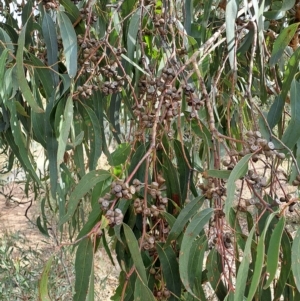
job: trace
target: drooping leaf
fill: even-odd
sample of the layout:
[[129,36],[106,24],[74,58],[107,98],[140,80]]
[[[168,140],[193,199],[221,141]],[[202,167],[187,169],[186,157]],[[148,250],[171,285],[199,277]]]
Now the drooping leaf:
[[204,196],[201,196],[197,197],[189,203],[182,209],[180,213],[176,219],[174,224],[170,231],[166,242],[166,247],[170,244],[172,240],[176,240],[176,239],[182,232],[185,226],[193,215],[195,215],[202,205],[204,201],[205,197]]
[[75,282],[75,293],[72,301],[85,301],[88,293],[89,283],[93,262],[93,244],[90,238],[86,237],[80,242],[76,253],[75,266],[75,271],[76,275]]
[[162,165],[163,173],[164,177],[166,181],[167,191],[167,196],[172,200],[178,205],[182,204],[182,202],[183,202],[181,193],[180,188],[178,173],[171,161],[169,157],[164,153],[163,154],[163,167]]
[[297,80],[293,80],[291,85],[290,96],[291,115],[291,119],[288,126],[285,131],[282,137],[282,142],[291,149],[295,146],[300,137],[300,130],[298,126],[297,125],[299,124],[300,120],[300,104],[298,100],[299,99],[300,91],[300,84]]
[[100,126],[99,121],[95,113],[89,106],[83,105],[83,106],[87,113],[91,123],[92,127],[91,128],[89,124],[89,137],[88,135],[90,147],[89,160],[89,169],[92,170],[96,169],[98,161],[101,155],[102,149],[102,141],[101,141],[99,133],[101,133],[101,129]]
[[17,118],[16,102],[8,101],[6,103],[10,111],[10,117],[11,131],[13,135],[14,141],[18,148],[18,153],[21,158],[21,162],[24,168],[37,183],[41,184],[41,182],[39,178],[36,173],[32,163],[29,158],[28,151],[24,142],[24,137],[21,129],[20,122]]
[[59,170],[59,166],[63,161],[64,156],[66,149],[69,134],[73,118],[73,103],[72,96],[69,96],[66,103],[64,113],[62,117],[61,115],[60,133],[58,139],[58,143],[57,160],[58,168]]
[[207,278],[211,285],[215,293],[219,300],[224,300],[228,292],[226,286],[225,286],[223,281],[221,278],[221,270],[222,272],[221,263],[221,256],[219,252],[218,252],[216,248],[213,248],[208,255],[206,263],[207,273]]
[[135,283],[134,298],[134,300],[137,301],[156,301],[155,297],[154,297],[152,292],[150,290],[138,276]]
[[299,23],[295,23],[283,29],[282,31],[276,39],[273,45],[273,48],[270,60],[270,66],[274,68],[275,65],[282,56],[286,47],[287,47],[291,40],[294,36],[299,25]]
[[236,0],[228,0],[226,6],[225,20],[226,22],[226,34],[227,44],[229,55],[229,60],[231,69],[234,70],[235,68],[235,24],[238,8],[238,4]]
[[195,238],[199,235],[203,228],[208,222],[213,213],[213,208],[207,208],[196,214],[188,226],[184,234],[181,246],[179,258],[179,263],[180,277],[184,286],[188,292],[198,299],[194,292],[192,290],[191,283],[189,283],[189,273],[188,266],[189,268],[190,251]]
[[297,287],[298,291],[300,291],[300,268],[299,264],[300,258],[300,228],[299,228],[296,233],[296,235],[293,242],[291,251],[292,267],[293,274],[295,283]]
[[202,283],[202,274],[204,265],[205,253],[207,250],[208,245],[208,241],[206,236],[200,234],[200,237],[196,239],[193,243],[190,251],[189,268],[188,267],[189,273],[189,282],[191,285],[192,290],[193,290],[198,297],[202,300],[203,298],[203,290],[201,285]]
[[229,217],[230,209],[232,208],[232,204],[234,200],[234,196],[236,187],[236,180],[237,180],[245,175],[248,169],[248,163],[252,155],[253,154],[249,154],[245,156],[244,156],[237,164],[231,172],[231,173],[228,180],[227,187],[227,198],[226,198],[224,210],[226,218],[229,222]]
[[42,23],[42,30],[45,42],[47,49],[47,55],[48,65],[55,71],[51,73],[54,85],[58,85],[58,64],[57,59],[58,55],[58,51],[57,36],[54,22],[50,16],[46,11],[44,15]]
[[171,246],[166,247],[166,248],[162,245],[157,243],[156,245],[158,254],[162,268],[163,273],[165,281],[166,281],[166,285],[169,291],[172,292],[171,297],[170,295],[169,300],[174,301],[178,300],[179,295],[180,297],[181,291],[181,282],[179,274],[179,270],[178,263],[176,255],[171,247]]
[[40,281],[39,282],[39,300],[42,301],[51,301],[48,290],[48,284],[49,274],[51,266],[53,260],[53,256],[51,256],[48,260],[43,270]]
[[261,279],[262,270],[264,262],[265,250],[265,242],[266,232],[268,231],[270,223],[276,214],[277,213],[273,213],[268,216],[268,217],[267,221],[266,221],[264,229],[258,241],[257,248],[257,253],[256,257],[254,270],[250,287],[249,292],[247,297],[250,301],[253,298],[256,292],[259,282]]
[[282,89],[281,94],[280,94],[276,96],[274,101],[270,108],[267,116],[267,120],[270,127],[271,128],[273,128],[279,121],[281,117],[288,92],[290,91],[291,85],[292,82],[297,71],[298,71],[299,65],[298,63],[300,58],[300,48],[297,48],[290,58],[284,72],[283,79]]
[[235,293],[234,300],[235,301],[243,300],[245,295],[245,290],[247,282],[248,276],[248,272],[251,259],[251,249],[253,237],[253,235],[255,231],[255,227],[254,226],[251,230],[247,239],[243,255],[243,258],[238,270],[237,274],[236,283],[236,289]]
[[26,24],[25,24],[22,29],[18,40],[18,49],[16,57],[16,61],[17,75],[18,83],[24,97],[32,109],[37,113],[42,113],[43,109],[39,107],[35,100],[31,90],[29,86],[24,72],[23,59],[23,54],[25,43]]
[[270,286],[274,279],[277,271],[279,260],[280,250],[281,240],[285,224],[285,218],[283,215],[279,221],[276,226],[272,234],[269,245],[267,256],[267,269],[266,271],[269,275],[268,279],[264,286],[264,290],[265,289]]
[[1,28],[0,29],[0,41],[3,43],[0,43],[0,56],[5,49],[9,50],[12,54],[14,51],[14,49],[12,41],[9,35]]
[[117,166],[124,163],[128,158],[129,155],[131,151],[131,145],[128,143],[122,143],[117,146],[116,150],[112,153],[108,159],[108,163],[112,166]]
[[70,20],[64,12],[58,11],[57,14],[58,23],[59,25],[61,34],[66,62],[66,66],[68,73],[71,78],[74,78],[77,72],[77,37],[74,29],[72,24]]
[[70,219],[73,215],[79,203],[81,198],[87,193],[98,183],[102,181],[104,181],[110,177],[110,173],[108,171],[104,170],[94,170],[85,175],[79,182],[71,193],[68,204],[68,209],[66,215],[61,219],[60,224],[61,225],[62,225]]
[[125,224],[123,224],[124,234],[125,232],[126,242],[128,247],[136,270],[138,274],[138,278],[140,278],[143,283],[143,284],[147,284],[147,280],[145,267],[143,262],[139,248],[138,243],[134,234],[129,226]]

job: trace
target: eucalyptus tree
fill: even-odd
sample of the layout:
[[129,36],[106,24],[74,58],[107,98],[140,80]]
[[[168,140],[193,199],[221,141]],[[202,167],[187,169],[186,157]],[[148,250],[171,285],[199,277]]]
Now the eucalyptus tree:
[[[117,300],[260,300],[299,300],[300,280],[299,256],[300,241],[298,232],[293,237],[286,227],[286,216],[297,210],[298,188],[300,182],[299,159],[300,118],[298,96],[300,85],[298,78],[299,66],[298,29],[300,18],[300,1],[238,1],[184,1],[168,0],[80,1],[60,0],[27,1],[20,4],[5,0],[1,7],[0,50],[1,145],[8,157],[8,170],[17,159],[26,172],[28,183],[33,183],[36,193],[40,190],[47,192],[41,200],[42,212],[51,211],[55,214],[61,235],[67,232],[76,252],[75,266],[76,274],[73,300],[94,300],[94,253],[103,245],[111,259],[113,248],[121,269],[118,287],[112,299]],[[37,173],[31,146],[34,141],[45,150],[48,166],[43,178]],[[47,285],[51,256],[42,275],[39,288],[41,300],[50,300]],[[37,226],[44,235],[49,235],[47,213],[37,218]],[[106,170],[98,164],[101,153],[107,157],[110,168]],[[288,193],[285,183],[295,187],[292,195]],[[283,176],[280,168],[284,162],[287,169]]]

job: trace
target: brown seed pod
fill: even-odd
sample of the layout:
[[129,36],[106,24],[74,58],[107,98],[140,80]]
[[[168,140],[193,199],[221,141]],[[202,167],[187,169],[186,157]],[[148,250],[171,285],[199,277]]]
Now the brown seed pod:
[[122,191],[122,185],[118,184],[116,184],[113,189],[115,193],[117,193]]
[[258,131],[254,131],[254,136],[257,138],[261,138],[262,136],[261,132]]
[[222,164],[226,167],[230,165],[231,161],[231,159],[223,159],[222,162]]
[[269,141],[265,147],[266,150],[274,150],[275,148],[275,146],[273,142]]
[[293,179],[292,185],[295,186],[299,186],[300,184],[300,182],[299,181],[295,179],[294,181]]
[[283,160],[285,159],[285,154],[283,153],[277,153],[276,156],[278,159]]

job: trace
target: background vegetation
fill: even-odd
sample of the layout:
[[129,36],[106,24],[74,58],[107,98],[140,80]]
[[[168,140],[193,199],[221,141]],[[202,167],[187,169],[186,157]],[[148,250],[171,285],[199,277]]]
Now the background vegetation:
[[[0,86],[1,114],[0,118],[1,146],[7,158],[6,170],[10,170],[17,159],[26,172],[28,187],[30,182],[40,200],[42,214],[36,220],[37,226],[46,237],[54,223],[48,217],[49,212],[56,217],[54,224],[60,233],[58,237],[58,249],[64,248],[68,239],[77,255],[74,264],[76,273],[73,301],[94,300],[94,255],[101,244],[112,258],[111,250],[115,251],[120,266],[119,285],[113,300],[257,300],[300,300],[300,232],[293,236],[285,226],[287,211],[293,212],[298,201],[300,147],[299,80],[299,39],[300,3],[296,1],[237,1],[184,1],[168,0],[80,1],[60,0],[27,1],[21,3],[5,0],[1,6],[2,21],[0,25]],[[49,269],[58,264],[53,255],[49,259],[40,278],[38,292],[40,300],[52,300],[47,286]],[[38,172],[32,153],[33,142],[46,150],[45,173]],[[99,169],[98,161],[103,152],[108,159],[110,170]],[[286,182],[295,187],[293,195],[288,193]],[[280,168],[284,162],[287,172],[283,174]]]

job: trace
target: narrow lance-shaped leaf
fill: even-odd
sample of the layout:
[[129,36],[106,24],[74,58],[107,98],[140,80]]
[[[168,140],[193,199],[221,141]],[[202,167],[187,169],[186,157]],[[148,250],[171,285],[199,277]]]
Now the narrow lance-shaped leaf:
[[185,226],[193,215],[196,214],[199,209],[202,205],[205,198],[204,196],[201,196],[196,198],[186,205],[182,210],[179,215],[176,219],[174,224],[172,228],[171,229],[166,242],[166,246],[170,244],[172,240],[176,240],[176,239],[182,232]]
[[155,297],[154,297],[152,292],[150,291],[149,287],[144,284],[138,276],[135,283],[134,298],[134,300],[137,301],[156,301]]
[[63,161],[65,151],[71,126],[73,118],[73,103],[72,96],[69,96],[66,103],[64,113],[61,117],[60,132],[58,140],[58,146],[57,159],[58,169],[59,171],[59,166]]
[[123,224],[124,231],[127,245],[129,249],[136,270],[138,274],[138,276],[144,284],[147,284],[147,279],[145,267],[143,262],[139,248],[138,243],[134,234],[129,226],[125,224]]
[[237,164],[232,171],[229,177],[227,185],[227,198],[226,198],[224,210],[227,221],[229,221],[229,217],[230,209],[232,208],[232,204],[234,200],[234,197],[236,186],[235,182],[241,177],[243,177],[246,173],[248,169],[248,164],[250,157],[251,159],[252,154],[247,154],[249,155],[244,156]]
[[88,293],[89,283],[91,272],[93,260],[93,244],[90,238],[88,237],[80,242],[76,253],[75,266],[75,271],[76,275],[75,282],[75,293],[72,301],[85,301]]
[[39,282],[39,288],[38,286],[39,292],[39,300],[42,301],[51,301],[48,290],[48,284],[49,274],[51,266],[53,260],[53,256],[51,256],[48,260],[43,270],[41,278]]
[[279,221],[276,226],[272,234],[269,245],[267,256],[267,268],[266,272],[270,275],[267,281],[264,286],[264,290],[270,286],[274,279],[277,271],[279,260],[280,245],[283,232],[285,224],[285,218],[283,215]]
[[247,240],[245,247],[242,261],[237,273],[236,285],[236,289],[234,299],[234,301],[238,301],[243,300],[247,281],[248,277],[248,273],[251,257],[251,248],[253,236],[256,228],[255,225],[250,232],[248,237]]
[[297,142],[300,137],[300,127],[298,126],[300,123],[300,104],[299,100],[300,92],[300,83],[294,79],[291,85],[290,96],[291,116],[291,120],[282,137],[282,142],[287,146],[290,148],[293,148]]
[[74,29],[72,24],[70,20],[64,12],[58,11],[57,14],[58,22],[60,29],[63,45],[65,58],[66,60],[66,66],[68,73],[71,78],[74,78],[77,72],[77,37]]
[[292,81],[299,68],[300,52],[300,48],[297,48],[290,58],[284,72],[283,77],[283,81],[281,93],[275,97],[275,99],[269,110],[267,117],[268,125],[269,123],[270,128],[272,128],[279,122],[286,100],[287,95],[290,90]]
[[43,109],[39,107],[34,98],[32,91],[31,91],[26,79],[24,71],[23,58],[23,54],[25,42],[26,24],[25,24],[21,31],[18,41],[18,49],[16,57],[17,78],[20,89],[25,99],[28,103],[34,112],[40,113],[43,112]]
[[292,246],[291,254],[292,260],[292,269],[294,278],[298,291],[300,291],[300,263],[299,265],[300,259],[300,228],[299,228],[296,233]]
[[227,45],[229,54],[229,58],[230,66],[232,70],[235,70],[235,22],[237,14],[238,8],[238,4],[236,0],[228,0],[226,6],[226,12],[225,16],[226,24],[226,33]]
[[191,283],[189,283],[189,270],[188,270],[190,255],[190,250],[195,239],[199,234],[203,228],[208,222],[213,212],[213,208],[207,208],[200,212],[195,215],[186,230],[182,241],[179,258],[179,267],[181,280],[185,287],[188,292],[198,299],[194,292],[192,290]]
[[56,86],[58,83],[58,75],[56,72],[58,72],[58,66],[57,61],[58,51],[57,36],[54,22],[50,16],[46,11],[44,15],[42,23],[42,30],[45,42],[47,49],[47,56],[48,64],[55,72],[51,72],[51,75],[53,79],[53,82]]
[[162,268],[163,273],[167,288],[172,293],[168,300],[173,301],[177,301],[179,296],[180,298],[181,290],[181,282],[179,274],[179,270],[178,263],[176,255],[171,247],[171,246],[164,248],[164,246],[160,244],[156,244],[158,254]]
[[270,60],[270,66],[273,67],[279,60],[282,56],[286,47],[287,47],[291,40],[294,36],[299,25],[299,23],[295,23],[283,29],[282,31],[276,39],[273,45],[273,48]]
[[40,179],[39,179],[31,162],[28,155],[29,150],[26,147],[24,141],[24,137],[21,129],[19,119],[18,121],[17,116],[16,103],[12,101],[6,101],[6,103],[10,111],[10,117],[11,131],[13,135],[15,144],[18,146],[18,152],[20,156],[22,161],[21,160],[24,169],[29,172],[30,176],[38,183],[41,184]]
[[110,173],[108,171],[102,170],[94,170],[85,175],[79,182],[71,194],[69,199],[68,210],[65,216],[61,219],[60,224],[61,225],[68,221],[73,215],[75,212],[81,198],[87,193],[98,183],[102,181],[104,181],[110,177]]
[[257,252],[254,271],[253,274],[251,283],[249,291],[247,298],[247,300],[252,300],[256,292],[259,282],[261,279],[261,275],[264,261],[265,251],[265,239],[266,233],[272,220],[277,213],[275,212],[268,216],[265,227],[259,239],[257,246]]

